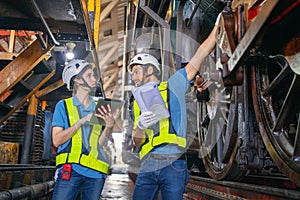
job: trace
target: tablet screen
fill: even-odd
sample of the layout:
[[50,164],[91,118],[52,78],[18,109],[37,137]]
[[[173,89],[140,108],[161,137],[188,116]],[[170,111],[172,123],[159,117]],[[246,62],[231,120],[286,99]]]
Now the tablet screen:
[[[109,104],[113,114],[114,113],[115,113],[117,109],[119,109],[119,113],[125,101],[121,100],[113,99],[103,98],[99,98],[99,99],[96,104],[97,104],[94,113],[99,113],[98,110],[99,107],[103,105],[104,106],[107,108],[108,103]],[[94,115],[93,115],[90,122],[96,124],[101,124],[105,125],[105,121],[101,118],[97,117]]]

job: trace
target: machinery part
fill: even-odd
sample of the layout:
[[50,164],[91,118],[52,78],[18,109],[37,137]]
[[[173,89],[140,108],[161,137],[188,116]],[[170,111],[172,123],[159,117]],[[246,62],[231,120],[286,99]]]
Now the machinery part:
[[[225,181],[217,181],[209,178],[196,176],[190,176],[190,180],[187,185],[185,194],[183,199],[222,199],[220,200],[228,199],[232,200],[251,199],[272,199],[276,200],[281,199],[300,199],[300,192],[295,188],[289,187],[291,188],[284,187],[283,185],[290,185],[292,184],[283,178],[269,177],[246,177],[247,181],[243,180],[239,182]],[[278,183],[282,184],[281,188],[277,186]]]
[[188,28],[190,26],[194,16],[201,2],[201,0],[198,0],[194,8],[193,9],[193,10],[189,18],[188,19],[187,23],[186,24]]
[[[200,147],[200,152],[203,159],[203,163],[208,174],[213,178],[219,180],[223,179],[236,180],[240,178],[246,171],[240,168],[235,161],[236,154],[238,146],[238,113],[237,102],[238,104],[237,87],[225,87],[221,82],[210,80],[212,83],[208,88],[210,96],[209,97],[209,101],[204,101],[198,102],[197,111],[198,134]],[[210,74],[216,74],[212,67],[208,67],[202,73],[204,78],[209,80]]]
[[[187,63],[191,58],[194,54],[199,46],[198,43],[202,43],[208,36],[213,28],[217,17],[220,12],[224,8],[225,4],[215,0],[199,0],[195,3],[191,0],[185,1],[180,1],[177,12],[176,10],[173,12],[177,13],[176,30],[176,45],[174,41],[174,46],[176,46],[176,52],[180,57],[177,56],[176,60],[176,64],[178,67],[182,63]],[[210,22],[213,21],[213,23]]]
[[[185,63],[187,63],[192,57],[196,51],[199,46],[200,41],[203,40],[201,37],[202,36],[199,24],[201,20],[200,15],[200,11],[196,8],[199,8],[190,0],[183,3],[185,4],[180,4],[178,12],[177,20],[177,24],[176,41],[176,51],[181,57],[181,61],[179,62]],[[193,12],[195,11],[194,17],[191,18],[191,13]],[[186,25],[187,21],[190,21],[189,25]],[[180,63],[176,64],[180,66]]]
[[255,61],[256,65],[254,65],[251,73],[252,77],[251,79],[253,100],[257,122],[265,145],[270,155],[280,170],[282,172],[292,181],[297,185],[300,186],[300,168],[299,155],[300,157],[299,133],[300,123],[299,119],[300,103],[299,105],[300,96],[299,92],[300,86],[300,76],[293,72],[284,56],[279,55],[270,57],[264,56],[258,56]]
[[143,18],[144,19],[140,21],[144,23],[142,24],[138,23],[137,26],[137,27],[141,27],[143,26],[148,27],[155,26],[156,23],[163,26],[164,27],[169,27],[167,23],[168,22],[163,21],[166,16],[167,12],[170,2],[170,0],[163,0],[158,3],[160,1],[152,0],[146,2],[145,0],[140,0],[140,5],[139,5],[142,12],[141,14],[140,12],[138,18],[141,19]]
[[51,181],[47,182],[23,187],[5,191],[0,192],[0,199],[5,200],[24,199],[37,199],[37,198],[45,196],[53,190],[55,184],[54,181]]
[[21,159],[20,164],[29,164],[30,156],[30,152],[32,148],[33,139],[34,131],[34,125],[37,112],[38,99],[34,96],[36,95],[32,95],[29,102],[29,106],[27,111],[26,124],[26,128],[24,134],[23,149],[21,155]]

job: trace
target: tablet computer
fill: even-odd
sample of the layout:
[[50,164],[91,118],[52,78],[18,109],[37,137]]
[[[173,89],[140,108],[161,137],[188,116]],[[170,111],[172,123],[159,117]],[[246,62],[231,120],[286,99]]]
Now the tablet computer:
[[91,119],[90,122],[94,124],[100,124],[105,125],[105,121],[101,118],[95,116],[95,113],[99,113],[98,110],[99,107],[103,105],[106,109],[108,104],[109,104],[111,109],[112,113],[115,113],[118,108],[120,113],[120,111],[125,102],[124,100],[111,99],[107,98],[99,98],[97,102],[95,103],[97,104],[95,109],[94,114]]

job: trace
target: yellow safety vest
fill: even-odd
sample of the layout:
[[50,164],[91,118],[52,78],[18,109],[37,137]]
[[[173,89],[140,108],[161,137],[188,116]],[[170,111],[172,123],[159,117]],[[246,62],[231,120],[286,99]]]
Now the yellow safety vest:
[[[141,159],[150,152],[151,152],[154,147],[164,144],[175,144],[179,146],[180,147],[185,148],[186,146],[186,138],[178,136],[174,133],[169,133],[170,122],[168,117],[159,121],[159,134],[155,135],[154,136],[153,130],[149,129],[144,129],[146,136],[144,144],[141,147],[139,154]],[[167,82],[161,82],[158,88],[166,105],[167,109],[168,107],[168,94],[167,83],[169,82],[165,81]],[[134,129],[136,129],[138,122],[138,118],[140,115],[140,109],[135,99],[133,104],[134,112]]]
[[[108,163],[99,159],[98,156],[100,153],[97,148],[98,146],[98,141],[100,134],[101,136],[102,125],[94,124],[92,128],[91,134],[89,139],[89,143],[91,148],[90,151],[87,155],[82,153],[82,133],[81,128],[77,130],[71,139],[71,147],[70,152],[66,152],[60,153],[56,156],[56,166],[58,166],[67,163],[75,163],[100,172],[107,174],[109,167]],[[80,118],[76,107],[73,105],[72,98],[67,98],[69,99],[65,99],[67,109],[69,118],[70,126],[74,125]]]

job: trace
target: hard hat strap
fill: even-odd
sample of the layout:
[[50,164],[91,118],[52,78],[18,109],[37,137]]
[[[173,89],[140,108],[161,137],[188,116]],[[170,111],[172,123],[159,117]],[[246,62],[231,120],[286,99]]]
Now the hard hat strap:
[[78,85],[85,87],[86,87],[92,90],[94,88],[90,86],[82,76],[78,77],[81,78],[83,81],[83,83]]

